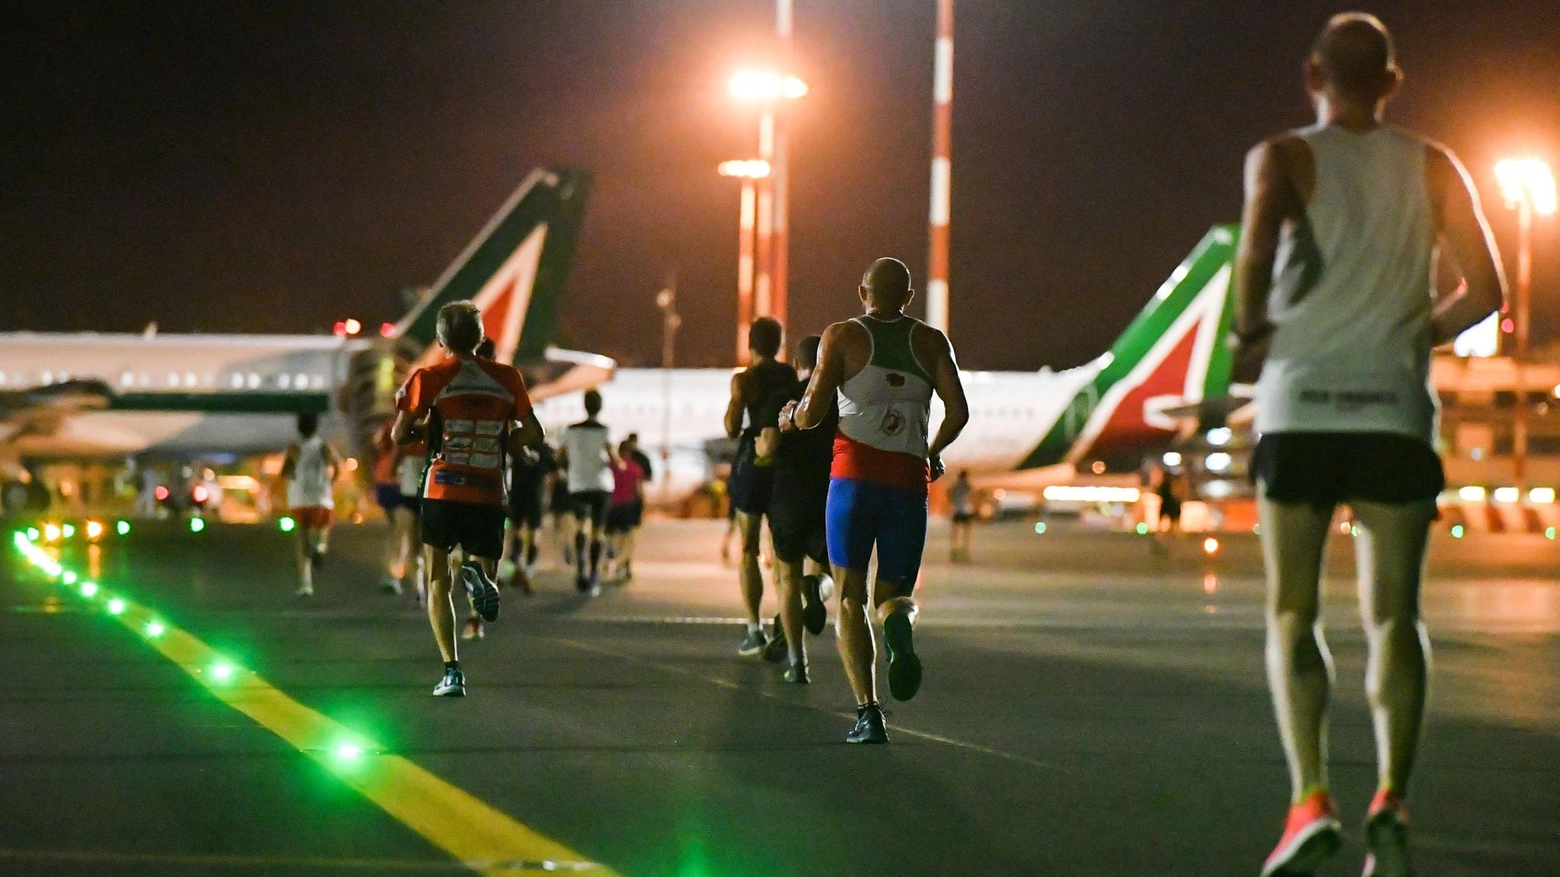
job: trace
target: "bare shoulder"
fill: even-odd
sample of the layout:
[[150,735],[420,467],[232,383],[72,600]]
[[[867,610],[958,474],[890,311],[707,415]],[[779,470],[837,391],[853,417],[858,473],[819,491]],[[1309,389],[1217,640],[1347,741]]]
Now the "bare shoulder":
[[917,322],[912,339],[912,344],[917,357],[930,364],[953,359],[952,343],[944,332],[923,322]]
[[1292,131],[1285,131],[1263,139],[1249,149],[1246,156],[1249,167],[1253,164],[1277,163],[1281,166],[1290,166],[1298,162],[1309,162],[1311,158],[1310,148],[1298,134]]

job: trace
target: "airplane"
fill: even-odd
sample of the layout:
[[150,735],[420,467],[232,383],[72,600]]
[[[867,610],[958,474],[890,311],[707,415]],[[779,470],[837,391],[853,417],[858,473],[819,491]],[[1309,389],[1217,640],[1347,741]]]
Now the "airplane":
[[[943,456],[949,471],[965,469],[1019,488],[1074,482],[1083,466],[1093,474],[1135,470],[1145,452],[1160,449],[1202,421],[1216,418],[1220,406],[1250,390],[1232,383],[1233,356],[1224,342],[1234,317],[1231,283],[1237,227],[1223,224],[1209,230],[1104,355],[1084,365],[1062,371],[968,371],[963,374],[972,416],[962,436]],[[652,502],[670,502],[690,494],[715,478],[722,455],[731,453],[723,428],[732,370],[617,368],[599,387],[605,400],[602,418],[618,438],[638,432],[643,450],[660,463],[648,492]],[[580,394],[556,395],[538,404],[538,417],[550,434],[585,415]],[[933,401],[933,421],[940,417],[940,403]]]
[[560,302],[579,236],[591,179],[583,171],[543,167],[532,172],[428,291],[398,323],[381,326],[381,337],[366,337],[339,323],[335,335],[159,334],[152,325],[145,333],[0,333],[0,483],[28,479],[23,461],[114,459],[141,456],[187,459],[203,454],[242,456],[276,451],[295,439],[298,412],[319,412],[325,433],[346,438],[354,448],[366,448],[373,432],[393,411],[393,396],[409,367],[439,355],[434,333],[437,311],[447,302],[470,298],[483,313],[484,326],[504,361],[526,363],[542,378],[532,392],[539,399],[603,381],[615,364],[608,358],[551,348]]

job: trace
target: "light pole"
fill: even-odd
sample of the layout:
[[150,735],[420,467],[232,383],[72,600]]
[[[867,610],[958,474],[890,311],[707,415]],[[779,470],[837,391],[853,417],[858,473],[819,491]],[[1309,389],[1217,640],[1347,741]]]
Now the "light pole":
[[657,293],[656,302],[663,315],[663,348],[662,352],[663,392],[663,412],[661,454],[662,504],[669,504],[671,487],[669,465],[672,394],[671,389],[672,370],[674,366],[676,334],[681,324],[681,318],[676,309],[676,275],[674,270],[669,276],[666,286]]
[[1528,436],[1528,405],[1525,389],[1525,364],[1528,356],[1532,270],[1532,227],[1534,215],[1550,216],[1557,211],[1555,179],[1550,168],[1541,158],[1521,159],[1504,159],[1496,163],[1495,169],[1505,204],[1518,211],[1518,271],[1513,324],[1516,409],[1513,437],[1514,480],[1519,493],[1525,489]]
[[771,170],[768,162],[758,159],[723,161],[717,169],[722,176],[738,178],[742,181],[739,221],[738,302],[736,341],[737,364],[744,365],[748,362],[748,348],[747,339],[749,326],[754,317],[753,299],[754,279],[754,239],[756,204],[755,182],[768,177]]
[[788,258],[788,217],[782,214],[788,210],[788,183],[778,176],[785,172],[785,165],[776,163],[785,159],[786,145],[782,135],[776,136],[783,120],[778,114],[782,101],[799,99],[808,93],[808,84],[794,76],[774,71],[749,70],[736,73],[727,84],[731,95],[739,101],[758,105],[760,109],[758,159],[772,170],[756,185],[756,234],[754,280],[757,316],[775,316],[783,322],[787,309],[785,289],[774,284],[775,278],[785,279],[789,271],[780,262]]

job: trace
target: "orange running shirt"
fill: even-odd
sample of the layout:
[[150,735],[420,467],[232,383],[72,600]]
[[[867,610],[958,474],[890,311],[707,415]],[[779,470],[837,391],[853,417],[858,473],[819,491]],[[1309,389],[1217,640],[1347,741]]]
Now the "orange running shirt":
[[414,372],[397,394],[397,408],[415,417],[428,416],[428,433],[433,455],[423,480],[422,498],[485,505],[504,504],[505,447],[511,422],[525,418],[533,409],[520,372],[511,366],[473,356],[456,356]]

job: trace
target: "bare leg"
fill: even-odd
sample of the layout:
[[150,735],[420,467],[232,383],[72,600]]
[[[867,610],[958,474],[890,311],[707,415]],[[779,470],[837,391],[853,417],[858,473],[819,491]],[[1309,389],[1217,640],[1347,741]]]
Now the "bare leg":
[[1259,487],[1258,507],[1268,587],[1266,661],[1268,679],[1292,784],[1293,802],[1297,803],[1310,793],[1327,788],[1326,757],[1326,713],[1333,676],[1332,661],[1321,632],[1319,617],[1319,592],[1321,567],[1332,511],[1304,504],[1282,503],[1267,499]]
[[791,665],[805,665],[807,661],[803,617],[802,594],[803,563],[799,560],[795,563],[777,559],[775,580],[780,601],[780,618],[788,649]]
[[759,625],[764,584],[760,567],[760,543],[762,516],[738,511],[736,515],[736,522],[741,535],[742,551],[739,569],[739,579],[743,598],[749,622]]
[[1363,502],[1351,503],[1360,533],[1356,543],[1361,611],[1369,652],[1366,676],[1366,689],[1371,709],[1378,753],[1379,787],[1404,795],[1421,733],[1427,692],[1429,663],[1429,639],[1419,613],[1419,596],[1429,529],[1437,511],[1433,502],[1394,505]]
[[876,649],[867,613],[868,597],[867,574],[865,570],[857,571],[834,566],[834,577],[842,594],[837,620],[837,633],[838,649],[858,705],[877,702],[875,667]]
[[312,568],[311,555],[314,543],[314,538],[310,527],[304,526],[298,528],[298,538],[296,542],[296,557],[299,581],[299,593],[303,594],[312,593]]
[[447,663],[458,660],[456,641],[455,611],[451,597],[451,572],[452,560],[448,554],[432,546],[424,545],[424,558],[428,579],[428,614],[437,644],[443,659]]

